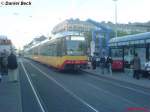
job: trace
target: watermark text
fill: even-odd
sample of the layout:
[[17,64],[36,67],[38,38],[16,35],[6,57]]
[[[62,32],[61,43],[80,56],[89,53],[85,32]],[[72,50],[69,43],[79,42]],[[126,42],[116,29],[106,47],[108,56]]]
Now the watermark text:
[[0,6],[26,6],[24,5],[28,6],[32,5],[32,2],[30,1],[24,0],[26,1],[11,1],[7,0],[3,0],[1,1],[0,2]]

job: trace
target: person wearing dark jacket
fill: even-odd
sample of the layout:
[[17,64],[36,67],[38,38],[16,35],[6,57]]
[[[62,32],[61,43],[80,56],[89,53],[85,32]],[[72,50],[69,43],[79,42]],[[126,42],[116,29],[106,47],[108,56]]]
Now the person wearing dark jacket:
[[94,56],[92,58],[92,67],[94,71],[96,68],[96,57],[94,52]]
[[18,80],[18,73],[17,69],[18,65],[16,56],[15,53],[14,55],[12,51],[11,53],[8,57],[8,66],[7,64],[8,68],[8,73],[9,81],[13,82],[17,82]]
[[111,76],[112,74],[112,58],[109,56],[107,56],[106,63],[107,68],[109,73],[110,73]]
[[140,59],[137,53],[136,53],[133,60],[133,71],[134,69],[133,74],[133,78],[140,79],[140,75],[141,63]]
[[2,79],[2,74],[1,76],[2,72],[2,66],[1,68],[2,64],[2,56],[0,51],[0,83]]
[[8,56],[8,52],[6,50],[5,48],[1,54],[1,71],[2,75],[7,75],[8,74],[8,70],[7,66],[8,62],[7,60]]
[[106,59],[105,52],[103,52],[100,58],[100,64],[101,70],[101,74],[105,74],[106,68],[107,67],[106,64]]

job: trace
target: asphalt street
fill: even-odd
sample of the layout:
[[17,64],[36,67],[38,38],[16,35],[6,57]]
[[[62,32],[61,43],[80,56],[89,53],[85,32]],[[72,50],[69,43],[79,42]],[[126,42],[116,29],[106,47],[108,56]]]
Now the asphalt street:
[[128,112],[128,108],[141,108],[148,109],[150,106],[150,90],[145,88],[134,86],[136,85],[129,84],[119,81],[114,81],[114,80],[97,77],[83,72],[59,72],[46,66],[30,60],[22,59],[19,65],[19,69],[21,85],[22,105],[23,112]]

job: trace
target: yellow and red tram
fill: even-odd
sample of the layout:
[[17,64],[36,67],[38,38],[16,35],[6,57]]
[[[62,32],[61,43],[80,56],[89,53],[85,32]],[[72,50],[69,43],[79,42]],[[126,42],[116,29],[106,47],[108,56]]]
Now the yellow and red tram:
[[88,59],[86,55],[86,50],[87,52],[86,45],[86,41],[84,36],[80,34],[76,33],[72,33],[68,32],[70,33],[60,34],[56,35],[56,36],[49,40],[46,40],[29,48],[25,50],[27,56],[37,61],[53,67],[58,69],[61,70],[71,69],[76,70],[81,69],[79,68],[84,67],[87,65],[87,61]]

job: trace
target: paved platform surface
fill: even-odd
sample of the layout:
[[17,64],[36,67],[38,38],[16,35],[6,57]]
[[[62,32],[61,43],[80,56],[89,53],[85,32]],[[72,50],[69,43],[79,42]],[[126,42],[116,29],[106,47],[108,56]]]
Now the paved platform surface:
[[21,98],[20,89],[20,82],[14,83],[8,81],[8,76],[4,75],[6,76],[2,76],[2,81],[0,83],[0,112],[22,112]]
[[106,71],[105,70],[105,74],[101,74],[101,70],[100,67],[98,67],[94,70],[91,68],[82,70],[89,73],[90,73],[94,75],[100,76],[113,79],[122,81],[138,85],[139,86],[145,87],[146,88],[150,88],[150,79],[146,78],[142,78],[141,76],[140,80],[134,79],[133,76],[133,71],[131,70],[127,70],[126,68],[125,72],[114,72],[111,74]]

